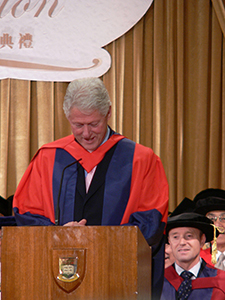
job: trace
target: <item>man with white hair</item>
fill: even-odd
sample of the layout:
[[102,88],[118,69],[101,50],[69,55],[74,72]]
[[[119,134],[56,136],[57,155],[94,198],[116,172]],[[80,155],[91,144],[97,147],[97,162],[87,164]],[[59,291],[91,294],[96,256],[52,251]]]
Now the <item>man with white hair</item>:
[[151,149],[136,143],[113,131],[108,125],[108,121],[111,115],[111,102],[107,91],[102,81],[98,78],[84,78],[75,80],[68,85],[64,101],[63,108],[70,125],[73,134],[43,146],[37,152],[27,169],[14,195],[14,211],[18,225],[65,225],[69,226],[100,225],[137,225],[152,248],[153,258],[153,290],[154,294],[153,299],[157,299],[156,294],[160,294],[162,283],[164,267],[164,245],[163,233],[167,219],[168,203],[168,185],[165,173],[160,159]]

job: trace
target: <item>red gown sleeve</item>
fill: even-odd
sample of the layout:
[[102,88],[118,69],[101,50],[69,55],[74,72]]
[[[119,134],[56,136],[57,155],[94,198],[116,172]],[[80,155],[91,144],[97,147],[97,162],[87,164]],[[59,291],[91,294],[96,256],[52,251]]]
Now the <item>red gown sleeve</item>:
[[18,209],[19,214],[24,214],[28,212],[35,215],[36,214],[43,216],[51,220],[53,224],[55,221],[54,212],[54,208],[52,190],[52,179],[54,162],[55,154],[55,149],[43,149],[39,150],[30,163],[21,180],[16,190],[14,197],[13,203],[13,207]]

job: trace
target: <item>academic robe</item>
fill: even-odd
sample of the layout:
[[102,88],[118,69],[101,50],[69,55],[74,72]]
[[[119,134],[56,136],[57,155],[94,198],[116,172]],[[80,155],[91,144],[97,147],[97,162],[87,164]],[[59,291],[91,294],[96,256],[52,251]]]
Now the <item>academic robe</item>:
[[206,263],[212,266],[214,266],[214,265],[211,260],[212,257],[211,252],[211,247],[208,248],[203,250],[204,249],[201,249],[200,254],[201,258],[203,258]]
[[[16,219],[18,225],[55,225],[55,214],[58,206],[60,211],[59,226],[74,220],[77,210],[76,197],[84,200],[83,210],[90,205],[86,215],[79,214],[80,219],[90,215],[96,204],[89,204],[94,198],[101,210],[101,220],[100,225],[137,225],[152,248],[153,254],[154,290],[160,292],[162,287],[164,263],[164,248],[163,235],[167,219],[168,203],[168,185],[165,173],[160,159],[151,149],[138,144],[111,130],[111,136],[106,142],[90,153],[74,140],[74,136],[72,135],[42,146],[32,160],[20,182],[14,196],[13,206]],[[79,183],[80,166],[89,173],[95,165],[97,168],[88,193],[84,193],[84,183]],[[107,169],[103,170],[104,176],[97,169],[109,151],[110,157],[107,163]],[[95,199],[96,192],[100,194],[100,200]],[[95,225],[94,218],[91,224],[86,225]],[[80,161],[70,166],[74,162],[80,159]],[[100,179],[96,178],[97,173]]]
[[1,216],[0,219],[0,228],[2,228],[4,226],[15,226],[17,225],[16,220],[14,216]]
[[[221,270],[215,268],[209,265],[202,259],[202,264],[200,272],[197,278],[192,281],[192,291],[187,300],[195,300],[199,299],[210,300],[225,300],[225,272]],[[173,265],[165,269],[163,290],[161,296],[161,300],[176,300],[176,293],[179,287],[183,280],[181,276],[179,276],[175,270],[174,265]]]

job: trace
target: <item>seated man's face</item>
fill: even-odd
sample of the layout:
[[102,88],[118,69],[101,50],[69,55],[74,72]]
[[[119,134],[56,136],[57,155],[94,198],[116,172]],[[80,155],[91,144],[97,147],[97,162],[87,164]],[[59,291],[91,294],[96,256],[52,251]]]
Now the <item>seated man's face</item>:
[[172,252],[171,245],[166,243],[165,246],[165,268],[166,268],[173,264],[175,260],[175,259]]
[[[206,214],[206,218],[207,217],[212,220],[215,225],[219,227],[225,231],[225,211],[219,210],[221,211],[217,210],[219,211],[211,211]],[[225,245],[225,233],[221,233],[223,234],[219,234],[219,236],[217,238],[217,247],[219,251],[223,246],[224,249]]]
[[195,265],[199,260],[199,255],[201,247],[204,245],[205,241],[205,236],[204,234],[202,235],[200,230],[196,228],[188,227],[176,227],[178,228],[174,228],[169,231],[169,235],[168,237],[175,260],[177,264],[185,269],[188,265],[188,269],[189,269]]

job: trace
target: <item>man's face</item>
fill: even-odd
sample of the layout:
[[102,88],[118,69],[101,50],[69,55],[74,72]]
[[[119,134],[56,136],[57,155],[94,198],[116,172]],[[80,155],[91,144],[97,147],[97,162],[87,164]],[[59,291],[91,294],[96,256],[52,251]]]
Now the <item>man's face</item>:
[[104,139],[107,131],[107,124],[109,119],[111,115],[111,107],[108,113],[105,117],[97,110],[90,112],[82,112],[74,106],[70,112],[68,119],[70,123],[72,132],[77,141],[87,150],[91,152],[97,149]]
[[166,243],[165,246],[165,268],[166,268],[173,264],[175,260],[174,255],[173,256],[171,245]]
[[[219,211],[211,211],[206,214],[206,218],[207,217],[213,221],[215,225],[219,227],[224,229],[225,231],[225,211],[221,211],[217,210]],[[220,233],[218,237],[217,238],[217,246],[218,250],[222,251],[222,252],[224,251],[225,243],[225,235],[223,232],[221,235]]]
[[175,260],[178,265],[188,270],[198,263],[199,259],[199,255],[201,247],[204,245],[205,241],[205,234],[200,237],[201,233],[199,229],[188,227],[177,227],[179,228],[170,229],[168,238],[170,243]]

